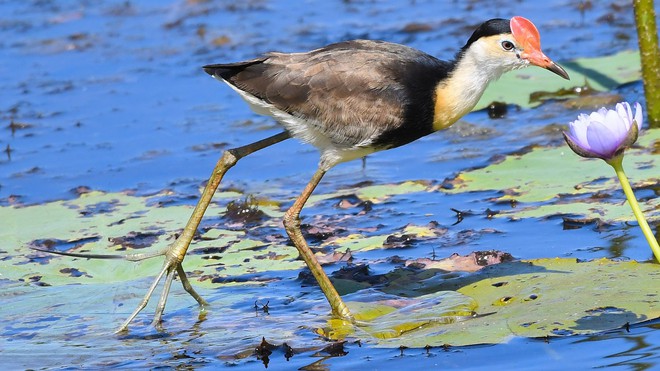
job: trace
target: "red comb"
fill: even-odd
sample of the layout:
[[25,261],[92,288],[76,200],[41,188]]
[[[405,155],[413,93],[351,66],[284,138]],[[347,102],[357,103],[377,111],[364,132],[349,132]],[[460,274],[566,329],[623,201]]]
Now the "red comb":
[[529,49],[540,50],[540,35],[537,29],[533,23],[527,19],[519,16],[513,16],[510,21],[510,27],[513,35],[516,40],[522,45],[524,49]]

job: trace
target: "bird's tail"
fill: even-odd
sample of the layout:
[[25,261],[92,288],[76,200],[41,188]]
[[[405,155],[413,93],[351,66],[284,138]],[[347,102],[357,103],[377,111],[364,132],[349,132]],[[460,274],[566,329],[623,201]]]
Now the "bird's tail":
[[264,62],[265,58],[259,58],[241,62],[222,64],[215,64],[207,65],[203,66],[204,71],[215,78],[221,79],[227,81],[231,80],[232,77],[239,73],[244,71],[248,67],[260,64]]

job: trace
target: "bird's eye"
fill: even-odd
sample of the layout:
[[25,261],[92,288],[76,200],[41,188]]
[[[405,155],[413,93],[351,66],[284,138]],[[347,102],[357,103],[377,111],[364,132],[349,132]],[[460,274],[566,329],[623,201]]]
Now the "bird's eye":
[[515,48],[514,44],[510,41],[506,40],[501,42],[501,45],[504,50],[509,51]]

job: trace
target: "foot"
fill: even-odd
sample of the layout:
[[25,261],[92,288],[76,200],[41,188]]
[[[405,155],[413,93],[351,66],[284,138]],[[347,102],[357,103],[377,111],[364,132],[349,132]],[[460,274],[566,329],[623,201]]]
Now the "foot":
[[144,297],[133,312],[127,319],[118,329],[116,333],[127,331],[129,325],[132,321],[146,306],[160,280],[165,276],[165,280],[162,292],[156,308],[152,325],[160,330],[161,327],[162,317],[175,273],[178,275],[184,288],[199,304],[202,309],[209,304],[194,290],[190,283],[182,266],[183,259],[190,243],[188,239],[183,239],[184,236],[180,236],[168,249],[164,251],[165,259],[163,266]]

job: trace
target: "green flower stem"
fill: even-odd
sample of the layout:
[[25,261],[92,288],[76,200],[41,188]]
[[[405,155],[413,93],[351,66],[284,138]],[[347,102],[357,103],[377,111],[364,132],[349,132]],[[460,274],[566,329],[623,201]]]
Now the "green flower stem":
[[624,192],[642,231],[646,238],[657,261],[660,262],[660,246],[655,238],[651,229],[642,213],[638,203],[626,175],[625,175],[622,163],[623,157],[624,156],[620,155],[606,162],[613,167],[622,186]]
[[660,49],[658,45],[658,31],[653,0],[634,0],[633,3],[641,58],[642,76],[647,106],[647,113],[649,124],[651,128],[660,128]]

